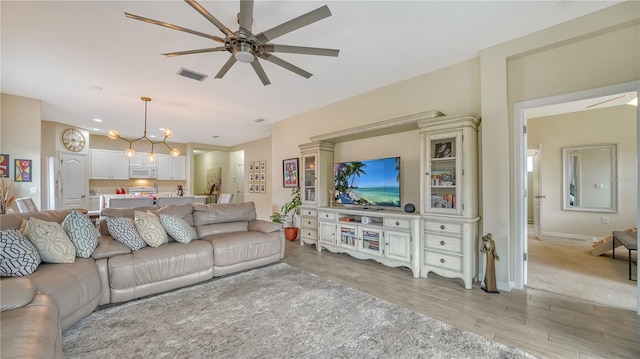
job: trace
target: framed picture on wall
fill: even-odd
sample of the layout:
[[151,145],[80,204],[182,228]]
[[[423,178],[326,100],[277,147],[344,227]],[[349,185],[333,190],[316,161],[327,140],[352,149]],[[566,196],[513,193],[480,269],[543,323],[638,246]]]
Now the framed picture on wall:
[[249,193],[253,193],[254,191],[254,184],[252,183],[250,183],[248,189]]
[[22,159],[15,159],[14,182],[32,182],[32,160]]
[[288,188],[299,187],[298,162],[298,158],[289,159],[283,160],[283,187]]
[[260,193],[266,193],[266,185],[263,183],[261,183],[260,186]]
[[9,177],[10,164],[9,155],[7,154],[0,154],[0,177],[4,178]]
[[265,171],[266,167],[266,161],[264,160],[262,161],[260,161],[260,166],[259,170],[261,171]]

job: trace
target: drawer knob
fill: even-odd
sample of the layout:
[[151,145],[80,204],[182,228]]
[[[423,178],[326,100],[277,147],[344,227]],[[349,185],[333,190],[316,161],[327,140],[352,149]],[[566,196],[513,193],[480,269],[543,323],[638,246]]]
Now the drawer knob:
[[442,230],[446,229],[445,228],[445,225],[441,225],[440,228]]
[[445,245],[445,241],[441,240],[443,241],[440,241],[440,244],[444,246]]
[[445,259],[443,258],[441,258],[440,261],[441,263],[445,263]]
[[396,226],[399,226],[400,223],[397,221],[395,223]]

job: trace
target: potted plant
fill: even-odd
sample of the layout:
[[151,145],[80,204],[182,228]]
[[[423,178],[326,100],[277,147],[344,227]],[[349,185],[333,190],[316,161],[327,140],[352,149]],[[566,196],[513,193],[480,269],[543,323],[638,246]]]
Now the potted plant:
[[291,192],[291,200],[283,205],[281,209],[282,214],[278,213],[274,213],[271,217],[272,221],[280,223],[285,223],[284,231],[285,233],[285,238],[292,241],[296,239],[298,235],[298,227],[295,226],[295,215],[298,214],[298,207],[302,204],[301,201],[300,191],[299,187],[294,187]]

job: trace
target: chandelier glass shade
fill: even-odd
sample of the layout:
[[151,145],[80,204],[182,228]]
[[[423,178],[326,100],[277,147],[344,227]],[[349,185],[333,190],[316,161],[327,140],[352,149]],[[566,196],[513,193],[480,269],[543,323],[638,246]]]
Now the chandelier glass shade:
[[165,129],[163,134],[164,138],[160,141],[154,141],[147,137],[147,105],[152,99],[148,97],[140,97],[145,103],[144,128],[143,136],[135,139],[128,139],[120,136],[118,131],[113,129],[109,130],[107,134],[108,138],[113,139],[121,139],[129,143],[129,148],[125,150],[125,155],[130,158],[135,157],[135,151],[132,147],[133,143],[140,140],[147,140],[151,145],[151,149],[147,157],[150,162],[154,162],[156,159],[156,154],[154,150],[155,145],[161,144],[165,146],[170,150],[169,153],[172,157],[177,157],[181,154],[179,150],[170,146],[165,141],[173,135],[173,131],[170,129]]

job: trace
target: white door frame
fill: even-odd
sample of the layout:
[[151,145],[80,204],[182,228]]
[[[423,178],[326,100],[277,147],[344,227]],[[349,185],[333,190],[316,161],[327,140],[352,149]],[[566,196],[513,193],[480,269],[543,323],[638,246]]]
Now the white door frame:
[[[513,180],[514,242],[514,276],[511,284],[513,289],[523,289],[525,281],[524,257],[526,241],[527,226],[526,205],[526,165],[527,143],[526,134],[524,130],[527,123],[526,113],[528,109],[537,107],[593,98],[635,91],[640,96],[640,80],[624,83],[544,98],[515,103],[514,107],[513,146]],[[640,225],[640,200],[639,200],[637,221]],[[640,143],[640,125],[637,125],[637,137]],[[637,107],[637,121],[640,120],[640,107]],[[640,315],[640,300],[638,300],[637,310]],[[638,286],[638,298],[640,298],[640,286]],[[637,153],[640,159],[640,146]],[[640,198],[640,182],[638,194]],[[640,166],[638,172],[640,178]],[[640,274],[640,268],[637,273]]]

